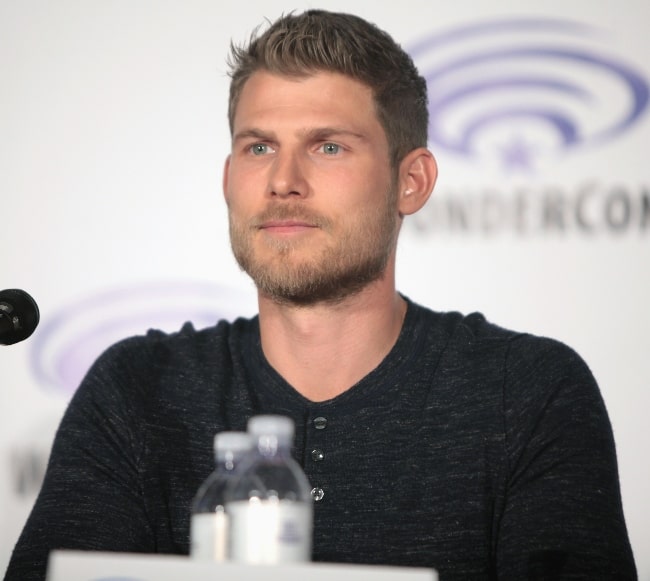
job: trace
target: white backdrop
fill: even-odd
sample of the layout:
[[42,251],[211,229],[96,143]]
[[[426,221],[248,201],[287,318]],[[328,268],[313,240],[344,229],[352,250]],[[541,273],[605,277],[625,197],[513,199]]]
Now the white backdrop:
[[[241,42],[260,21],[295,8],[319,7],[319,2],[249,2],[224,4],[215,0],[0,0],[0,288],[25,288],[38,300],[42,323],[29,341],[0,349],[2,381],[0,416],[0,570],[4,568],[37,489],[55,426],[80,377],[99,351],[115,340],[153,326],[173,330],[189,318],[199,325],[256,311],[253,288],[230,257],[225,209],[221,196],[221,167],[228,150],[225,60],[231,38]],[[599,380],[615,431],[626,517],[641,579],[650,580],[649,426],[645,415],[650,404],[647,330],[650,326],[650,172],[647,161],[650,127],[647,99],[650,8],[645,0],[607,1],[547,0],[542,9],[534,0],[376,3],[330,0],[325,7],[358,13],[391,32],[413,56],[430,83],[432,123],[430,144],[442,172],[433,198],[421,214],[405,224],[399,252],[398,287],[413,299],[438,310],[481,311],[501,325],[560,338],[582,353]]]

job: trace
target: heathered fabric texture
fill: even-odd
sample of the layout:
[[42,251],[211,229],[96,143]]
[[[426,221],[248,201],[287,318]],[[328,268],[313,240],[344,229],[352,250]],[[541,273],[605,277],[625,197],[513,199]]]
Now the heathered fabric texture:
[[[572,350],[556,341],[510,332],[488,323],[480,314],[435,313],[411,303],[396,347],[374,371],[342,395],[323,403],[311,403],[295,391],[266,361],[261,350],[257,318],[225,323],[197,332],[188,324],[177,334],[154,332],[116,344],[97,361],[72,399],[58,432],[43,488],[13,556],[6,579],[26,581],[43,578],[47,552],[53,548],[172,553],[188,553],[189,506],[194,493],[213,468],[212,439],[218,430],[244,430],[249,417],[263,412],[290,416],[296,423],[295,455],[312,485],[325,491],[321,501],[315,503],[314,560],[435,567],[442,581],[486,579],[635,579],[636,575],[622,512],[613,437],[603,401],[588,368]],[[315,462],[311,453],[315,448],[323,452],[323,459]]]

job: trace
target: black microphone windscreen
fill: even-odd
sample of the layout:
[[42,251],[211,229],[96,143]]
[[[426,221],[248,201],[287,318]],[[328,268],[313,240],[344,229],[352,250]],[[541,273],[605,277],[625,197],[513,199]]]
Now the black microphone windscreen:
[[39,321],[40,316],[38,307],[34,299],[25,291],[18,289],[8,289],[0,291],[0,345],[10,345],[21,341],[29,337],[34,331]]

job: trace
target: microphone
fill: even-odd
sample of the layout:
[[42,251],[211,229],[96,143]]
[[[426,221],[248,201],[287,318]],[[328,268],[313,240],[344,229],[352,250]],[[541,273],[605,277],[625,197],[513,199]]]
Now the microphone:
[[0,291],[0,345],[10,345],[26,339],[32,334],[39,322],[39,310],[37,305],[33,298],[25,291],[17,289],[7,289]]

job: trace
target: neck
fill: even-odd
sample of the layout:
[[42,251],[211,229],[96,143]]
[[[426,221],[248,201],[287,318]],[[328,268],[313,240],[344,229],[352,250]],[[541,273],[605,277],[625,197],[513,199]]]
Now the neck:
[[334,397],[346,391],[379,365],[393,347],[400,333],[406,311],[406,301],[395,291],[393,275],[385,273],[384,278],[369,285],[358,293],[335,304],[322,303],[306,306],[279,304],[264,296],[259,295],[259,314],[262,348],[269,363],[301,394],[312,401],[323,401]]

